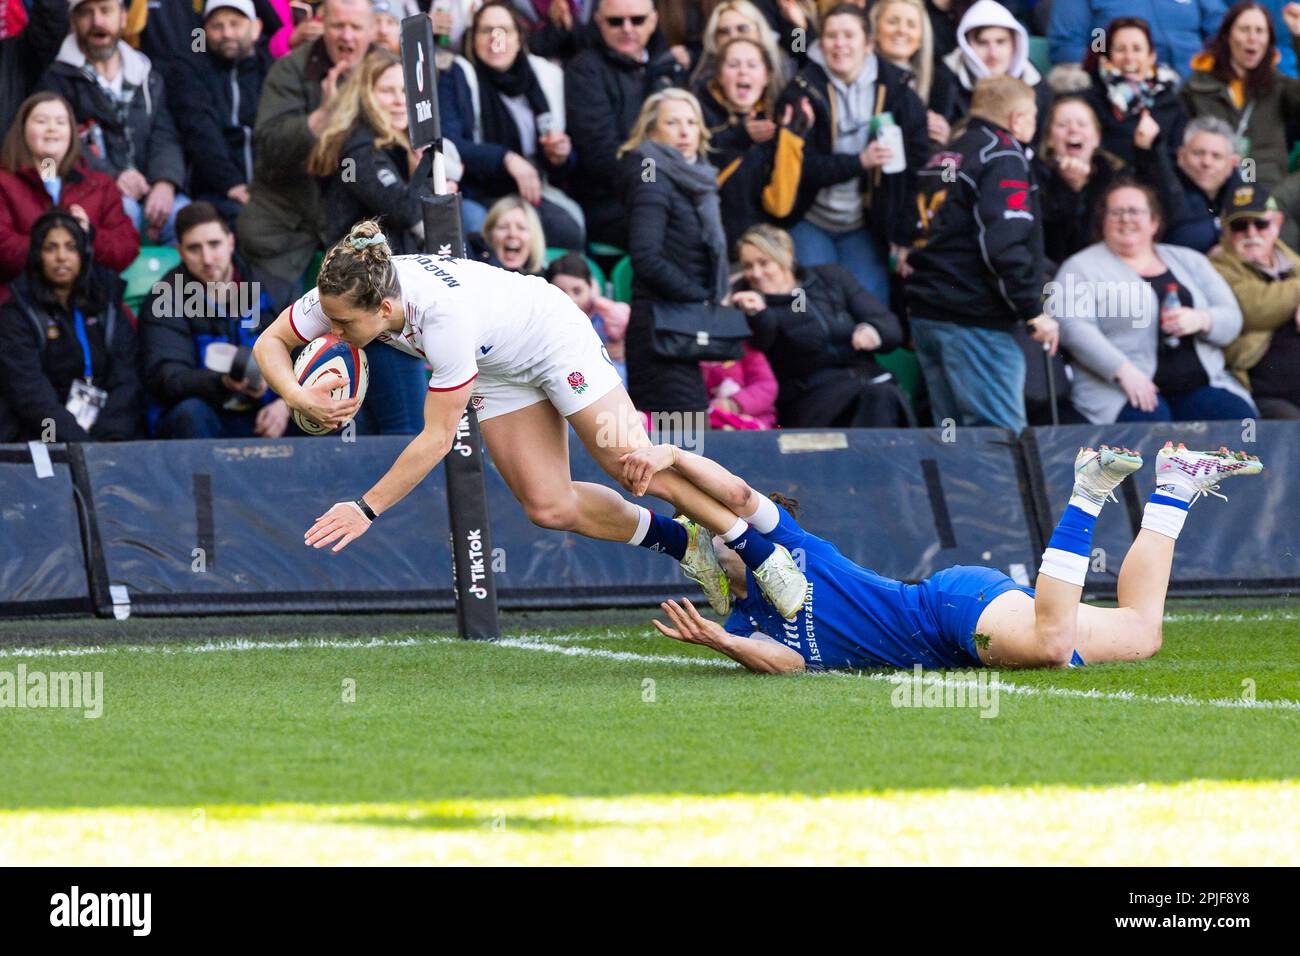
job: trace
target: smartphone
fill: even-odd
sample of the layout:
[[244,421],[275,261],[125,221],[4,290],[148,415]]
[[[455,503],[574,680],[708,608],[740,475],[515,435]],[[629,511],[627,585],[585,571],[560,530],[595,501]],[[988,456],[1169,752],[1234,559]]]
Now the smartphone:
[[292,25],[296,27],[303,22],[314,17],[314,9],[312,5],[302,0],[293,0],[290,5],[291,11]]

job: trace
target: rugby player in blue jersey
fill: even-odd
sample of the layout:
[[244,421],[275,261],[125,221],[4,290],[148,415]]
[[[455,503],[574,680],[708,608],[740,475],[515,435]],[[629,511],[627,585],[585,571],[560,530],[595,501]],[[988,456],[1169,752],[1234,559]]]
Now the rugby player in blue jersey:
[[[657,472],[671,468],[735,512],[737,523],[714,543],[730,582],[735,604],[723,627],[701,616],[688,600],[661,604],[671,623],[651,622],[667,637],[712,648],[758,673],[870,668],[1054,667],[1149,658],[1161,648],[1164,605],[1176,541],[1191,503],[1205,494],[1217,494],[1218,482],[1227,477],[1257,475],[1264,469],[1257,457],[1227,451],[1197,452],[1169,443],[1157,454],[1156,489],[1146,506],[1140,532],[1124,560],[1117,583],[1118,608],[1103,608],[1080,603],[1097,515],[1117,485],[1143,465],[1139,454],[1122,448],[1081,449],[1076,459],[1074,492],[1042,558],[1036,589],[1023,586],[993,568],[961,566],[946,569],[915,585],[884,577],[849,560],[830,542],[803,530],[781,497],[765,498],[715,462],[664,444],[623,455],[624,483],[638,495]],[[804,603],[793,621],[784,619],[764,598],[749,570],[777,545],[801,558],[807,582]]]

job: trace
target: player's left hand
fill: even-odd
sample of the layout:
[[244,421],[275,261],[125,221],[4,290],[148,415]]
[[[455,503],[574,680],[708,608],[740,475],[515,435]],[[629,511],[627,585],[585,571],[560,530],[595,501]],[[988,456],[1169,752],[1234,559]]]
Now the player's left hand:
[[726,632],[720,625],[701,616],[689,600],[682,598],[685,609],[675,601],[662,602],[660,606],[672,621],[674,627],[667,627],[656,619],[652,619],[652,624],[665,636],[686,643],[701,645],[716,649],[721,640],[725,640]]
[[316,549],[324,547],[337,540],[337,544],[330,550],[334,553],[339,552],[351,542],[366,532],[372,523],[354,502],[341,502],[335,504],[325,513],[318,517],[317,521],[305,534],[304,543]]
[[649,485],[655,474],[672,466],[674,459],[673,446],[665,444],[638,449],[620,456],[619,460],[623,467],[622,485],[636,497],[646,494]]

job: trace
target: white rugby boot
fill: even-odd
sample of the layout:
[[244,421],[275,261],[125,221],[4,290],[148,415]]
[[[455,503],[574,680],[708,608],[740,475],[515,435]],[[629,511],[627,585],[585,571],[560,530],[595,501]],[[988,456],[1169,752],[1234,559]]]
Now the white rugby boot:
[[1260,474],[1264,468],[1258,456],[1249,455],[1242,451],[1233,453],[1224,446],[1213,452],[1191,451],[1181,443],[1176,446],[1171,442],[1167,442],[1158,453],[1156,461],[1156,483],[1158,491],[1188,500],[1190,504],[1207,494],[1227,500],[1226,496],[1219,492],[1219,481],[1231,477],[1246,477]]
[[1096,451],[1090,447],[1080,449],[1075,462],[1075,482],[1072,496],[1082,497],[1101,507],[1107,500],[1117,501],[1113,491],[1126,477],[1141,468],[1143,461],[1140,454],[1130,449],[1113,447],[1102,444]]
[[807,579],[785,547],[775,544],[773,553],[752,573],[765,597],[785,619],[793,621],[804,603],[808,587]]

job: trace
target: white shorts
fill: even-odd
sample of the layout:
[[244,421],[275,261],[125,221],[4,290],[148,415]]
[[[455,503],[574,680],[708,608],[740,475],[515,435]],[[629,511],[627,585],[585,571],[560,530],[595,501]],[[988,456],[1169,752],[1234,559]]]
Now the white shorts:
[[575,307],[559,318],[542,342],[530,366],[512,373],[482,373],[475,379],[471,402],[481,422],[548,400],[566,418],[594,403],[622,384],[619,374],[588,318]]

